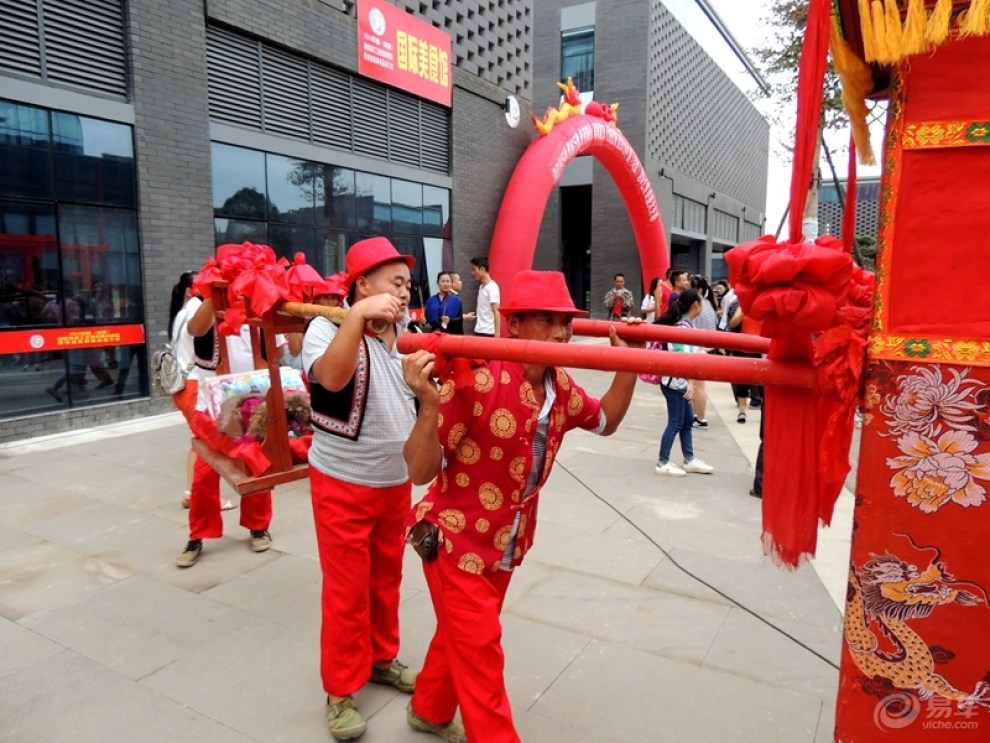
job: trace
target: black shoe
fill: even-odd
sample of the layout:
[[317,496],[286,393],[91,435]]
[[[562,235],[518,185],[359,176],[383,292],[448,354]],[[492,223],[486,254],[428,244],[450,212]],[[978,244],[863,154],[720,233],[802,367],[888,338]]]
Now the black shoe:
[[201,538],[193,540],[189,540],[184,550],[176,558],[176,565],[185,568],[190,567],[196,563],[202,551],[203,545]]
[[253,552],[262,552],[266,551],[271,547],[272,541],[269,532],[266,530],[251,530],[250,535],[250,547]]
[[749,491],[750,496],[762,499],[762,492],[757,492],[755,488]]
[[749,408],[756,410],[762,408],[762,399],[753,399],[755,400],[750,400],[749,404]]

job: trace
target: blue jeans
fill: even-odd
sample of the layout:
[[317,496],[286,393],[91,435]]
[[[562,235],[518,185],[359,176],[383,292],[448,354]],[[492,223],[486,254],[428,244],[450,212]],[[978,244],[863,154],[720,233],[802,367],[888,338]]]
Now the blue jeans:
[[661,389],[666,400],[668,412],[668,418],[667,425],[661,438],[658,463],[662,465],[668,462],[675,437],[680,436],[681,448],[685,463],[694,458],[692,433],[692,428],[694,416],[692,403],[684,398],[684,394],[661,385]]

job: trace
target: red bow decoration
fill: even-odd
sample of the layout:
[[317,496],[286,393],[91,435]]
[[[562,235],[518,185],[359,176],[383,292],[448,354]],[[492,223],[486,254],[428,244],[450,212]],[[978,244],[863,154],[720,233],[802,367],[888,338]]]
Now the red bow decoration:
[[438,350],[439,342],[442,335],[438,330],[427,335],[424,349],[435,355],[434,366],[434,375],[443,382],[453,379],[456,390],[472,386],[474,382],[474,368],[484,362],[461,357],[450,358],[440,355]]
[[[253,312],[259,315],[269,310],[282,300],[289,298],[289,288],[285,268],[287,261],[280,259],[276,260],[275,253],[269,246],[244,242],[241,246],[225,245],[218,247],[218,258],[225,274],[231,282],[228,291],[228,297],[232,302],[244,296]],[[233,320],[228,318],[227,323],[238,331],[241,325],[235,325]]]
[[192,285],[193,294],[197,296],[208,298],[212,297],[212,282],[225,280],[222,274],[215,258],[211,256],[207,258],[203,267],[199,269],[196,276],[193,280]]
[[330,293],[331,289],[326,280],[311,266],[306,263],[305,255],[298,251],[294,256],[292,264],[288,268],[286,272],[288,291],[287,300],[299,302],[309,301],[316,296]]
[[738,246],[725,256],[740,304],[746,314],[762,322],[762,333],[772,339],[768,358],[811,361],[819,368],[816,390],[778,387],[767,388],[765,398],[764,444],[767,452],[764,476],[764,542],[768,551],[783,564],[796,566],[803,554],[814,554],[818,519],[828,523],[849,467],[848,456],[872,298],[873,275],[856,267],[838,239],[826,236],[813,243],[779,243],[769,236]]

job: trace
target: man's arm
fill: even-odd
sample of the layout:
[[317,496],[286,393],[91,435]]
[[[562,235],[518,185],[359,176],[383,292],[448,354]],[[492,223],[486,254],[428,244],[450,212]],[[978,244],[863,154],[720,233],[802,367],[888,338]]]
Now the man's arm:
[[396,322],[401,314],[400,304],[398,299],[388,294],[379,294],[357,301],[348,311],[345,319],[321,356],[313,362],[310,371],[313,377],[321,386],[330,391],[338,391],[344,388],[355,374],[360,343],[364,334],[366,322],[371,319],[383,319],[390,323]]
[[494,316],[494,337],[499,339],[500,335],[501,317],[499,310],[499,302],[492,302],[491,306]]
[[195,337],[200,337],[206,334],[214,324],[214,306],[211,298],[204,298],[201,305],[191,319],[187,322],[187,330],[189,334]]
[[419,402],[419,408],[414,426],[404,446],[403,454],[411,481],[417,485],[429,483],[441,470],[443,459],[438,436],[439,404],[439,393],[432,377],[434,366],[434,354],[420,350],[403,357],[403,373],[406,383],[415,394]]
[[[600,434],[604,436],[609,436],[617,430],[625,415],[631,402],[638,375],[633,372],[616,373],[610,386],[601,399],[601,408],[606,418],[606,426]],[[609,336],[610,344],[614,347],[624,347],[645,348],[645,343],[629,344],[619,338],[614,325],[609,327]]]

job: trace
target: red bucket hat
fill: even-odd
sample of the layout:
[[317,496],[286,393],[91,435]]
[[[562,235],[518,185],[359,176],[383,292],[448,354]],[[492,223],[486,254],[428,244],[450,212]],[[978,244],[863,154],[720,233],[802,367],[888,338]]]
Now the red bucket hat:
[[562,273],[555,271],[538,271],[528,270],[517,273],[513,279],[508,302],[499,305],[499,311],[504,314],[512,314],[529,311],[548,311],[566,313],[577,316],[588,315],[587,311],[577,309],[573,302]]
[[349,291],[354,282],[361,276],[384,264],[400,261],[404,261],[411,270],[417,261],[411,256],[400,254],[388,239],[384,237],[375,237],[356,242],[348,251],[346,255],[346,266],[347,276],[344,282],[345,288]]

